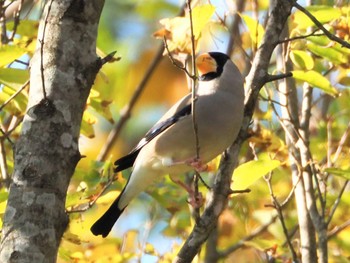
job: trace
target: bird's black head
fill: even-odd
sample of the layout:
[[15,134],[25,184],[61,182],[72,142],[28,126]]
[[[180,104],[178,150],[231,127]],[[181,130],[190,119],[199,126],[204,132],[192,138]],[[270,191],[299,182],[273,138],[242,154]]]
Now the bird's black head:
[[218,77],[222,74],[225,63],[230,59],[229,56],[223,53],[219,52],[209,52],[201,55],[197,57],[196,62],[199,74],[199,80],[202,81],[209,81]]

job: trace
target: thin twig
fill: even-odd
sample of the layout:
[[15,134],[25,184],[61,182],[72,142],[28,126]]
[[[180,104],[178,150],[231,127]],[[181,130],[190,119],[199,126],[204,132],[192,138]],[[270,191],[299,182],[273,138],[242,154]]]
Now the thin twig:
[[291,77],[293,76],[292,72],[288,72],[286,73],[285,73],[277,75],[268,75],[267,74],[266,79],[267,77],[266,82],[270,82],[278,80],[288,78],[286,77]]
[[196,157],[199,161],[200,157],[199,154],[200,148],[200,144],[198,136],[198,129],[196,117],[196,79],[197,81],[196,74],[195,51],[195,38],[193,28],[193,20],[192,13],[191,0],[187,0],[187,4],[188,8],[190,23],[191,40],[192,58],[192,78],[191,76],[192,84],[192,98],[191,96],[192,102],[192,119],[193,129],[195,137],[196,149]]
[[30,81],[31,80],[27,80],[19,89],[4,102],[0,107],[0,113],[5,106],[6,106],[19,94],[29,85]]
[[349,122],[347,127],[341,138],[339,142],[339,144],[332,160],[331,161],[332,164],[334,164],[338,158],[346,142],[350,132],[350,122]]
[[350,220],[349,220],[345,222],[339,226],[334,227],[327,235],[328,240],[332,238],[340,232],[350,226]]
[[182,65],[177,62],[176,61],[171,54],[171,53],[168,46],[166,37],[164,35],[163,40],[165,50],[166,48],[167,54],[167,55],[173,65],[177,68],[185,72],[186,75],[191,79],[195,78],[195,75],[192,75],[188,70],[185,63],[185,65]]
[[92,207],[100,197],[100,196],[104,194],[104,193],[111,184],[115,181],[115,176],[114,178],[113,173],[109,172],[108,180],[101,190],[97,195],[95,195],[93,200],[83,204],[78,205],[77,207],[70,210],[67,210],[66,208],[66,213],[70,214],[73,213],[81,213],[86,211]]
[[349,182],[349,180],[346,180],[337,197],[337,198],[334,203],[331,211],[329,214],[328,220],[326,222],[327,227],[330,223],[334,215],[337,208],[340,203],[341,198]]
[[39,40],[40,44],[41,44],[40,51],[40,69],[42,86],[43,96],[46,101],[47,98],[46,90],[45,86],[44,69],[44,61],[43,63],[44,57],[44,41],[45,37],[46,29],[48,22],[48,18],[50,14],[51,9],[53,2],[53,0],[51,0],[50,5],[49,3],[48,9],[44,23],[43,31],[41,40]]
[[329,39],[334,41],[340,44],[345,47],[350,49],[350,43],[347,42],[342,39],[331,33],[318,21],[316,17],[315,17],[306,9],[297,3],[298,2],[294,0],[290,0],[293,6],[302,12],[307,16],[308,16],[311,21],[322,31],[324,32],[324,33]]
[[283,44],[284,43],[293,41],[301,39],[303,39],[313,36],[323,36],[326,34],[316,34],[316,32],[320,29],[317,29],[315,30],[309,34],[305,35],[298,36],[290,38],[284,39],[279,41],[279,44]]
[[265,177],[264,178],[267,183],[269,189],[272,202],[275,209],[277,211],[279,220],[280,220],[284,235],[285,235],[286,241],[290,250],[292,254],[293,262],[299,262],[298,259],[297,255],[291,241],[286,224],[283,213],[282,208],[275,195],[274,194],[271,182],[271,179],[272,173],[270,173],[269,176]]
[[17,28],[20,22],[20,13],[22,8],[23,2],[23,0],[21,0],[15,13],[14,14],[14,23],[11,36],[9,39],[10,41],[14,41],[13,40],[16,34]]

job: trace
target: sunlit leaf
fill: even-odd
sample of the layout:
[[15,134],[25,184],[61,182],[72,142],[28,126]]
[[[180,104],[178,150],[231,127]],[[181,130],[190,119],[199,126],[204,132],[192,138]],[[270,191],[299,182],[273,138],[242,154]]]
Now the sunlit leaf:
[[323,76],[319,72],[313,71],[292,71],[293,75],[294,78],[308,83],[313,87],[314,87],[318,88],[331,95],[334,96],[338,95],[338,91],[332,86],[328,79]]
[[[164,36],[167,40],[169,51],[182,52],[187,53],[191,53],[191,38],[190,21],[189,16],[187,13],[185,17],[180,17],[160,19],[160,23],[165,27],[152,34],[157,38],[163,39]],[[196,42],[200,37],[201,33],[206,27],[209,21],[215,10],[214,6],[208,4],[206,5],[201,5],[197,6],[192,10],[193,22],[193,33],[195,37]]]
[[290,53],[290,57],[293,63],[300,68],[303,69],[311,70],[314,66],[314,61],[312,57],[311,57],[309,53],[301,50],[292,50]]
[[322,35],[320,36],[311,36],[307,38],[308,42],[311,42],[317,45],[322,46],[326,48],[330,48],[336,50],[345,55],[347,54],[348,56],[350,53],[350,49],[344,47],[340,44],[334,41],[329,39],[327,36]]
[[264,28],[262,26],[259,22],[260,21],[255,20],[249,16],[247,15],[241,15],[242,18],[247,26],[250,33],[250,36],[254,45],[255,46],[259,46],[262,40],[263,36],[265,32]]
[[233,189],[236,189],[241,190],[246,189],[255,182],[263,176],[265,175],[274,169],[280,166],[280,161],[276,160],[254,160],[245,163],[241,165],[236,168],[233,174]]
[[196,39],[198,39],[200,35],[201,32],[207,24],[214,13],[216,8],[212,5],[208,4],[204,5],[201,5],[197,6],[192,10],[193,24],[193,33]]
[[335,64],[343,64],[348,62],[348,58],[342,53],[330,47],[323,46],[317,45],[313,43],[309,42],[311,43],[307,43],[307,47],[312,53],[328,60]]
[[3,45],[5,46],[0,46],[0,58],[1,56],[0,63],[0,67],[2,67],[9,64],[20,57],[27,52],[26,51],[26,50],[17,46]]
[[[313,5],[305,8],[321,23],[325,23],[338,18],[342,15],[340,9],[329,6]],[[309,27],[314,25],[314,23],[310,20],[311,19],[302,12],[298,10],[293,14],[294,21],[299,29],[305,29]]]
[[131,253],[135,251],[138,246],[138,240],[139,232],[135,230],[130,230],[132,231],[128,231],[124,236],[123,248],[123,252],[129,252]]
[[[35,20],[21,20],[16,30],[16,34],[23,36],[26,36],[30,38],[36,38],[39,25],[39,22]],[[13,28],[14,24],[14,22],[12,21],[8,23],[7,22],[7,26],[10,30]]]
[[324,172],[325,172],[335,175],[340,176],[348,180],[350,180],[350,169],[345,170],[337,168],[326,168],[325,170],[324,168]]
[[90,101],[89,106],[91,107],[98,113],[106,119],[111,123],[114,123],[113,117],[109,107],[109,104],[113,103],[110,101],[103,100],[100,98],[90,98]]
[[158,254],[155,249],[153,245],[147,242],[144,248],[144,253],[151,255],[156,255]]
[[[7,104],[6,109],[7,111],[13,115],[20,116],[20,115],[24,115],[25,110],[27,106],[27,102],[28,100],[27,95],[23,92],[21,93],[20,93]],[[17,89],[6,86],[3,86],[0,93],[0,103],[4,103],[5,101],[9,100],[11,96],[15,94],[17,91]]]
[[89,138],[94,138],[95,136],[95,134],[93,126],[96,122],[96,117],[91,114],[87,111],[84,111],[83,118],[81,125],[81,131],[82,135],[83,135]]
[[17,89],[21,87],[29,78],[29,74],[28,70],[24,70],[11,68],[1,68],[0,71],[0,83],[12,88]]
[[3,189],[5,188],[2,188],[0,192],[0,203],[7,201],[9,193],[8,192]]
[[88,200],[84,198],[83,199],[84,193],[80,192],[79,190],[78,192],[70,193],[67,195],[66,202],[66,207],[73,207],[82,204],[88,203]]

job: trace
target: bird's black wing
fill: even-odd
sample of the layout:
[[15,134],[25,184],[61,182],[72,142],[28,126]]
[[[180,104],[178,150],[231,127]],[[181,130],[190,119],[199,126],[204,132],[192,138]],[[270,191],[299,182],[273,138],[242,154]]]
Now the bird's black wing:
[[192,104],[190,103],[183,108],[177,112],[171,117],[162,122],[158,123],[149,130],[144,137],[131,152],[127,155],[119,159],[114,163],[116,167],[115,167],[114,171],[116,172],[121,171],[130,167],[132,167],[141,149],[147,144],[154,138],[174,124],[184,117],[190,115],[192,110]]

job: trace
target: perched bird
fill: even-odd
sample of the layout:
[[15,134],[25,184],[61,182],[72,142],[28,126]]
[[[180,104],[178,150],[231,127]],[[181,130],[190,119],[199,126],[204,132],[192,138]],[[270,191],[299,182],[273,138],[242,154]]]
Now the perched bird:
[[95,222],[91,228],[92,234],[106,237],[130,201],[143,191],[158,178],[167,174],[174,176],[193,170],[193,166],[199,170],[208,162],[224,151],[227,147],[231,145],[237,136],[243,119],[244,97],[243,78],[238,69],[226,54],[215,52],[209,52],[198,56],[196,61],[199,77],[198,85],[196,91],[197,99],[195,103],[195,113],[198,130],[199,154],[199,159],[196,158],[196,141],[193,126],[191,98],[191,93],[180,100],[147,132],[145,136],[129,154],[115,161],[115,173],[133,166],[133,170],[126,185],[118,197],[100,219]]

